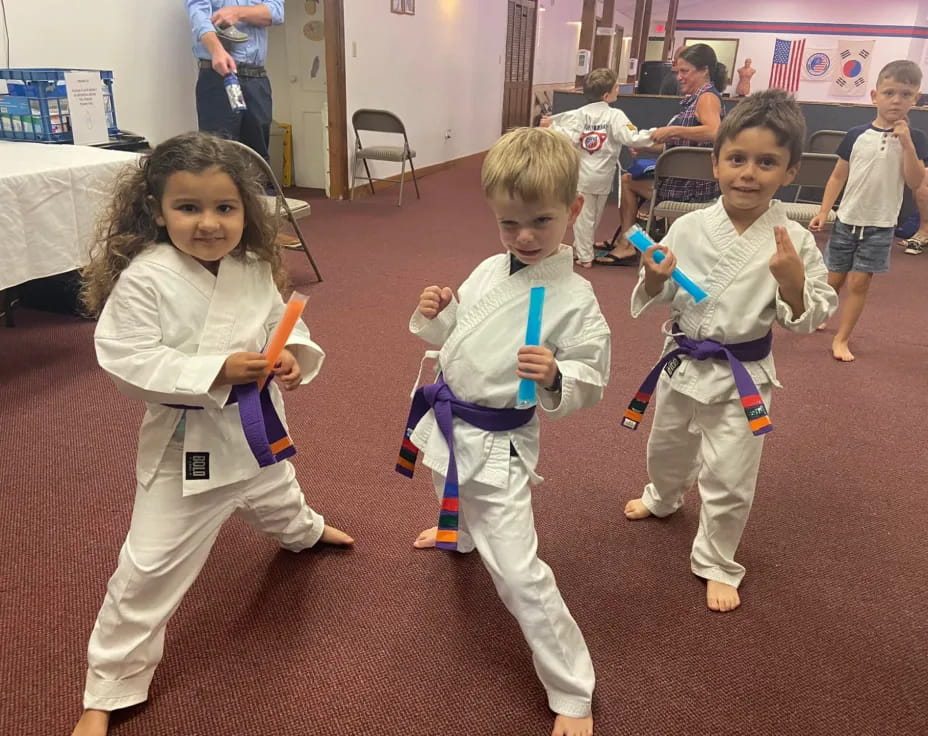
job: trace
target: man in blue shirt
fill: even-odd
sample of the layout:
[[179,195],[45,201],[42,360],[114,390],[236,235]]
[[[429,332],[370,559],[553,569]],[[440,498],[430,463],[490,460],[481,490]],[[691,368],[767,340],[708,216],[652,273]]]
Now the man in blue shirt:
[[[185,0],[194,40],[193,52],[199,62],[200,71],[196,87],[196,100],[199,129],[242,142],[256,151],[267,160],[272,106],[271,86],[265,70],[267,50],[267,26],[284,23],[284,0]],[[224,77],[233,71],[237,74],[247,108],[241,112],[232,110],[225,91]],[[234,26],[248,37],[241,43],[224,42],[216,33],[216,27]]]

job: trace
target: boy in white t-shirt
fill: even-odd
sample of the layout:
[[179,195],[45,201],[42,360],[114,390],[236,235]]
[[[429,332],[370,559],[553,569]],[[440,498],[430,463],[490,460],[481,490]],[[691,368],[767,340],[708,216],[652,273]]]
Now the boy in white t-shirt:
[[[615,179],[615,173],[622,145],[638,148],[652,146],[650,130],[640,131],[621,110],[611,106],[618,96],[616,73],[606,68],[598,68],[589,73],[584,84],[584,94],[591,103],[580,108],[541,119],[541,127],[550,127],[568,136],[581,153],[579,191],[584,199],[584,205],[573,227],[575,256],[582,267],[591,268],[593,263],[595,230],[600,220]],[[637,254],[630,257],[630,265],[637,265]]]
[[849,337],[863,310],[872,275],[889,271],[890,252],[905,185],[916,191],[922,183],[928,158],[928,139],[920,130],[910,130],[906,115],[919,96],[922,72],[915,62],[898,60],[890,63],[881,70],[871,97],[878,113],[873,123],[851,129],[837,150],[839,159],[825,189],[820,212],[810,223],[810,230],[821,231],[827,215],[845,184],[846,188],[825,254],[825,261],[829,271],[829,284],[840,293],[846,281],[849,293],[842,301],[841,322],[832,344],[833,358],[846,362],[854,361],[854,356],[849,349]]

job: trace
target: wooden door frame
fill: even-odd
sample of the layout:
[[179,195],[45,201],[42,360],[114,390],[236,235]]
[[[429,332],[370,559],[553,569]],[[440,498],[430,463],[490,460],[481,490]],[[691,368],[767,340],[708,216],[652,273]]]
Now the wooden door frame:
[[[514,0],[518,6],[531,8],[534,12],[534,20],[532,27],[530,46],[530,56],[528,66],[528,107],[524,112],[530,125],[534,101],[534,89],[533,91],[535,50],[537,39],[539,16],[539,0]],[[501,132],[505,133],[508,129],[507,124],[508,120],[506,102],[506,85],[509,80],[504,78],[503,97],[501,116]],[[509,16],[508,12],[509,0],[505,0],[507,4],[506,22],[508,35]],[[504,50],[504,54],[508,55],[509,51],[508,45]]]
[[328,118],[327,122],[329,151],[329,190],[331,199],[345,199],[348,195],[348,147],[347,124],[347,103],[345,46],[344,0],[323,0],[326,64],[327,102]]

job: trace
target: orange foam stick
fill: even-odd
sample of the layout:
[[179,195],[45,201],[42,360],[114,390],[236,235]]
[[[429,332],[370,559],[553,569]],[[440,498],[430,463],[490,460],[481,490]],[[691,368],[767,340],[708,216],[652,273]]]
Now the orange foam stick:
[[305,308],[307,301],[307,296],[294,291],[287,303],[286,309],[267,345],[264,354],[269,363],[269,371],[272,370],[279,358],[281,352],[285,347],[296,324]]

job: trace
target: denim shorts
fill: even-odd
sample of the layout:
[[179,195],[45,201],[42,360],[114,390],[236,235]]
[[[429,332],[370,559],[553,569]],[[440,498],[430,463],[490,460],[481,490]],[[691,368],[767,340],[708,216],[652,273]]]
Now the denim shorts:
[[824,260],[829,271],[835,273],[846,273],[850,271],[869,273],[884,273],[889,271],[890,256],[894,233],[894,227],[850,226],[836,219],[831,236],[825,251]]

